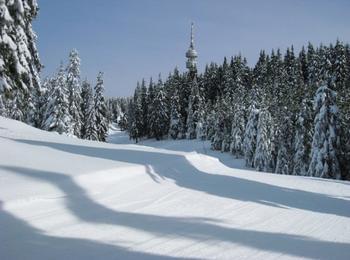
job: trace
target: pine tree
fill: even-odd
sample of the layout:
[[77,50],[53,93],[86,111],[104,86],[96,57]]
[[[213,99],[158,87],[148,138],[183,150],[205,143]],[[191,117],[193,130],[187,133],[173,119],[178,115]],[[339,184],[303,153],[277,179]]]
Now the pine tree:
[[164,84],[164,88],[166,93],[167,101],[167,105],[168,115],[170,123],[169,130],[169,137],[174,139],[178,139],[183,138],[182,133],[185,127],[183,124],[184,120],[182,112],[182,103],[183,103],[181,99],[182,95],[183,84],[183,80],[176,67],[173,73],[174,74],[170,74],[167,80]]
[[219,118],[216,118],[214,127],[215,135],[214,133],[211,139],[211,149],[216,150],[222,151],[222,144],[224,136],[223,132],[224,132],[223,128],[223,124],[221,123]]
[[[349,91],[347,91],[339,94],[344,95],[342,109],[340,110],[341,116],[340,114],[341,120],[341,156],[340,163],[342,175],[342,179],[350,180],[350,163],[349,165],[350,157],[350,130],[348,126],[350,125],[350,95]],[[350,72],[350,45],[346,44],[345,48],[346,58],[346,71]],[[346,89],[350,90],[350,73],[347,73],[346,78]]]
[[3,101],[2,95],[0,93],[0,116],[7,117],[7,109],[4,102]]
[[223,103],[223,112],[222,110],[223,116],[223,138],[222,142],[221,149],[222,152],[226,152],[230,151],[231,144],[232,138],[231,134],[232,130],[231,128],[232,126],[232,119],[233,115],[232,110],[232,98],[228,95],[222,99]]
[[81,106],[82,101],[81,94],[80,71],[80,59],[77,50],[72,50],[69,55],[69,63],[67,69],[67,78],[66,82],[69,95],[68,97],[69,103],[69,110],[72,120],[72,124],[74,136],[81,137],[81,128],[82,124],[81,117],[82,117]]
[[186,121],[187,129],[186,138],[189,139],[193,139],[197,138],[196,133],[196,129],[197,123],[199,120],[201,112],[199,110],[201,106],[201,98],[200,96],[198,83],[196,77],[193,78],[191,85],[191,94],[189,98],[188,110],[187,123]]
[[42,91],[40,96],[38,100],[39,100],[38,104],[39,106],[38,110],[35,112],[37,113],[38,127],[41,129],[45,129],[45,122],[48,116],[47,113],[49,105],[50,98],[53,92],[53,88],[55,87],[56,79],[53,77],[48,77],[44,79],[42,86]]
[[259,116],[259,110],[255,108],[254,102],[250,108],[250,112],[249,116],[245,130],[243,142],[243,150],[246,163],[246,166],[251,167],[255,167],[254,163],[254,159],[256,148],[257,131]]
[[224,61],[222,67],[222,79],[221,77],[222,83],[221,81],[222,88],[222,92],[220,93],[223,97],[232,98],[235,88],[234,70],[236,70],[236,67],[235,69],[233,58],[231,60],[230,65],[228,65],[226,57],[224,57]]
[[308,76],[306,94],[308,98],[312,99],[314,94],[316,93],[317,87],[320,83],[321,78],[320,76],[321,70],[320,65],[321,67],[320,62],[319,63],[320,58],[314,47],[311,43],[309,43],[307,49],[307,55],[306,53],[307,59],[307,74]]
[[207,139],[207,131],[208,127],[207,120],[207,114],[208,110],[206,109],[205,108],[205,104],[201,101],[198,112],[198,121],[196,125],[196,135],[197,139],[202,140],[204,140],[203,141]]
[[278,124],[282,117],[281,113],[281,108],[286,105],[282,102],[284,102],[284,77],[285,77],[282,58],[282,55],[279,49],[271,54],[271,60],[269,66],[269,80],[266,93],[267,94],[265,99],[268,106],[269,111],[273,118]]
[[62,63],[55,79],[51,80],[51,84],[54,84],[50,88],[50,92],[47,106],[46,111],[45,119],[43,127],[45,130],[58,132],[59,134],[66,133],[72,134],[73,130],[71,126],[71,117],[69,112],[68,93],[66,87],[66,77],[64,69]]
[[0,93],[4,93],[3,98],[9,99],[3,101],[11,106],[12,111],[18,112],[9,113],[8,116],[12,115],[21,120],[26,120],[27,123],[34,124],[33,109],[37,105],[35,104],[36,98],[35,97],[40,90],[40,81],[39,74],[41,66],[36,47],[36,37],[32,29],[31,23],[36,16],[38,11],[38,7],[35,0],[30,1],[19,0],[15,1],[0,1]]
[[304,176],[307,175],[308,168],[310,161],[310,157],[312,138],[312,112],[310,102],[307,100],[305,98],[301,104],[301,108],[298,117],[296,125],[296,131],[294,145],[293,170],[293,175],[300,175]]
[[272,148],[273,128],[273,124],[271,116],[267,109],[260,109],[258,117],[257,131],[256,142],[256,148],[254,156],[254,167],[259,171],[271,171],[274,166],[272,152]]
[[288,47],[284,60],[284,70],[283,83],[282,87],[283,95],[282,97],[283,105],[287,107],[289,112],[291,112],[292,119],[293,121],[293,116],[297,115],[301,101],[302,101],[304,88],[303,83],[303,78],[301,66],[300,61],[295,56],[293,46],[289,49]]
[[106,141],[107,133],[108,135],[108,131],[107,110],[104,95],[103,74],[104,73],[100,72],[97,77],[97,83],[94,89],[94,105],[95,119],[96,119],[95,123],[97,131],[98,140],[104,142]]
[[232,139],[230,147],[230,152],[236,156],[237,157],[243,156],[243,141],[245,129],[245,124],[243,107],[239,104],[235,104],[234,108],[232,124],[231,129],[231,137]]
[[338,134],[339,130],[339,112],[336,103],[336,93],[330,88],[334,88],[334,82],[330,79],[327,85],[323,85],[317,90],[314,103],[314,108],[316,112],[315,120],[314,122],[315,126],[312,144],[311,159],[308,171],[308,175],[318,177],[340,179],[341,176],[340,171],[338,158],[339,148],[339,138]]
[[178,89],[176,88],[175,87],[172,97],[171,95],[171,99],[170,104],[171,102],[170,111],[170,120],[169,135],[172,139],[176,139],[179,138],[179,134],[181,130],[180,119],[181,115],[180,113],[180,109]]
[[181,130],[180,135],[180,139],[187,138],[187,122],[189,103],[189,98],[191,94],[192,86],[192,80],[186,72],[185,74],[183,74],[179,77],[181,82],[180,82],[179,86],[180,108],[181,117],[180,118]]
[[284,112],[285,116],[282,121],[281,125],[278,126],[277,135],[277,153],[275,173],[288,175],[292,174],[293,166],[293,134],[294,132],[291,118],[288,114],[288,112]]
[[254,80],[252,88],[252,93],[251,97],[252,101],[256,104],[261,104],[263,95],[265,92],[269,93],[270,82],[269,81],[269,74],[268,67],[269,69],[270,57],[264,52],[266,51],[261,51],[260,54],[258,61],[256,65],[253,70]]
[[125,113],[123,112],[120,117],[120,120],[118,122],[118,127],[119,127],[121,131],[126,131],[127,129],[128,122],[128,118],[127,113]]
[[38,128],[41,128],[45,119],[45,111],[46,105],[48,102],[48,96],[50,92],[49,89],[50,85],[51,86],[50,82],[48,78],[46,78],[41,85],[41,90],[34,96],[32,97],[36,100],[34,101],[35,107],[33,108],[32,115],[33,119],[32,120],[34,126]]
[[301,71],[303,82],[303,84],[307,84],[308,82],[309,77],[308,72],[308,65],[307,54],[304,46],[303,45],[301,52],[299,54],[299,59]]
[[206,122],[206,139],[211,141],[212,143],[215,133],[215,129],[217,118],[216,114],[217,110],[217,104],[216,104],[213,106],[209,104],[208,103]]
[[148,101],[149,99],[148,106],[148,112],[147,116],[148,126],[148,138],[150,138],[154,137],[154,133],[152,128],[150,124],[151,124],[151,114],[153,114],[154,108],[153,109],[153,104],[155,97],[155,88],[152,77],[150,79],[148,89]]
[[218,85],[219,87],[218,80],[218,65],[212,62],[210,65],[207,65],[203,76],[204,96],[205,100],[206,100],[212,104],[214,104],[219,95],[219,90]]
[[[170,127],[171,109],[171,100],[176,88],[176,83],[171,73],[170,72],[167,78],[164,83],[164,91],[166,99],[165,102],[166,106],[167,116],[169,120],[169,127]],[[168,135],[169,137],[169,133],[167,133]],[[169,128],[168,128],[169,130],[171,129]]]
[[[86,139],[88,139],[88,128],[93,124],[95,124],[95,120],[94,115],[90,114],[95,112],[91,110],[94,108],[93,103],[93,91],[90,83],[85,80],[82,83],[81,100],[82,98],[81,107],[80,105],[81,115],[81,130],[80,134],[81,138]],[[90,130],[90,135],[92,132],[90,128]],[[94,120],[92,121],[90,123],[90,120]]]
[[349,46],[347,47],[341,42],[338,39],[331,54],[332,72],[333,77],[334,75],[334,87],[338,94],[337,97],[337,105],[339,109],[339,119],[340,125],[339,134],[341,139],[340,144],[340,150],[339,159],[342,177],[344,179],[350,179],[350,167],[349,163],[350,159],[350,132],[349,128],[350,122],[350,95],[349,91],[350,83],[350,60],[349,51]]
[[133,124],[134,132],[136,135],[137,132],[137,136],[135,135],[134,135],[134,139],[135,139],[137,143],[138,139],[142,137],[144,133],[144,122],[142,106],[142,102],[141,87],[138,81],[134,94],[133,101]]
[[[22,121],[24,120],[24,116],[20,106],[20,93],[18,93],[10,103],[10,109],[9,113],[10,117],[11,118],[15,120]],[[16,90],[15,92],[17,92]]]
[[29,91],[28,95],[19,94],[16,98],[21,99],[18,103],[19,103],[21,107],[21,111],[23,111],[23,119],[20,120],[30,125],[37,126],[38,126],[37,117],[37,109],[39,108],[38,104],[40,99],[41,91],[36,89],[37,90],[33,90]]
[[134,99],[131,99],[128,105],[128,130],[130,139],[131,139],[135,140],[136,144],[138,142],[140,134],[139,135],[139,130],[136,125],[135,120],[135,116],[134,107],[135,109]]
[[109,121],[114,123],[117,124],[118,124],[119,121],[121,116],[121,109],[120,105],[121,99],[117,98],[108,98],[106,102],[109,113]]
[[146,84],[144,79],[143,79],[141,84],[140,95],[140,105],[141,111],[142,123],[140,131],[141,132],[141,136],[147,136],[149,131],[147,116],[148,114],[148,104],[149,102],[148,97]]
[[96,124],[97,121],[95,108],[92,103],[92,105],[88,113],[88,118],[87,118],[85,134],[83,138],[89,140],[96,141],[100,141],[100,135],[99,137],[98,127]]
[[159,77],[158,83],[157,84],[154,90],[154,95],[155,93],[154,99],[152,103],[152,108],[150,116],[150,127],[151,131],[154,135],[154,137],[158,140],[162,139],[168,132],[169,125],[169,121],[168,114],[166,110],[167,107],[166,102],[166,98],[161,78]]
[[222,103],[223,102],[218,100],[215,104],[214,111],[216,111],[211,114],[212,116],[213,128],[213,132],[211,135],[211,149],[216,150],[220,150],[222,149],[222,145],[224,132],[223,115]]

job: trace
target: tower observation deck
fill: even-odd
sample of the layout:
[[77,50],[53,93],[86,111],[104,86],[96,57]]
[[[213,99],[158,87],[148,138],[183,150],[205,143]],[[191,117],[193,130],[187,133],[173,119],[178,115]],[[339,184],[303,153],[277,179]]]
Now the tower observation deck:
[[186,61],[186,66],[190,73],[190,74],[195,75],[197,71],[197,59],[198,55],[194,47],[194,31],[193,29],[194,27],[192,22],[191,27],[191,31],[190,46],[186,53],[187,63]]

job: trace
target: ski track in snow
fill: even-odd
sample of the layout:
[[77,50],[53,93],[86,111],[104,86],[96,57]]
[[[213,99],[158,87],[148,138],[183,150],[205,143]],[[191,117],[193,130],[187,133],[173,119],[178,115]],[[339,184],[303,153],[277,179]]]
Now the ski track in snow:
[[229,154],[211,151],[208,142],[183,140],[171,141],[144,140],[134,145],[125,133],[111,129],[108,143],[92,142],[38,130],[19,122],[0,117],[0,259],[176,259],[180,258],[207,259],[350,259],[350,183],[346,182],[293,176],[285,176],[258,172],[244,168],[243,160],[234,158]]

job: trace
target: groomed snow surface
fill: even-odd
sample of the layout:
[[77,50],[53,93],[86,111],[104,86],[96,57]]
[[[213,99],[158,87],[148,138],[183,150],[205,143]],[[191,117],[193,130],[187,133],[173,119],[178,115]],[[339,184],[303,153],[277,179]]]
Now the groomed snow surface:
[[112,144],[85,141],[39,130],[16,121],[0,117],[0,259],[150,259],[194,258],[203,259],[298,259],[302,258],[323,259],[350,259],[350,183],[346,182],[262,173],[244,169],[242,160],[236,160],[228,154],[210,151],[209,144],[199,141],[145,141],[140,145],[131,144],[124,133],[112,130],[109,140]]

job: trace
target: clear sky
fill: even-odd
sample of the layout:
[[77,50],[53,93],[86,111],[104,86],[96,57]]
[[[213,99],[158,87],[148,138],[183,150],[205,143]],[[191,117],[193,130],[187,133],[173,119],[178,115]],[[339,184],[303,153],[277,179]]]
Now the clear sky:
[[82,75],[94,83],[99,70],[105,73],[105,87],[107,96],[127,96],[132,94],[137,81],[149,77],[157,78],[160,72],[163,78],[177,66],[181,70],[185,70],[185,52],[189,45],[190,23],[195,22],[195,46],[199,54],[198,70],[203,72],[205,64],[213,61],[221,63],[224,56],[230,56],[240,53],[247,58],[250,65],[255,63],[261,48],[269,51],[273,48],[284,49],[293,44],[297,50],[309,41],[315,44],[335,42],[337,38],[345,42],[350,42],[350,0],[241,0],[133,0],[38,0],[40,9],[39,15],[33,25],[38,37],[38,44],[41,60],[44,65],[43,76],[53,74],[61,61],[66,62],[69,51],[74,48],[79,51],[82,63]]

